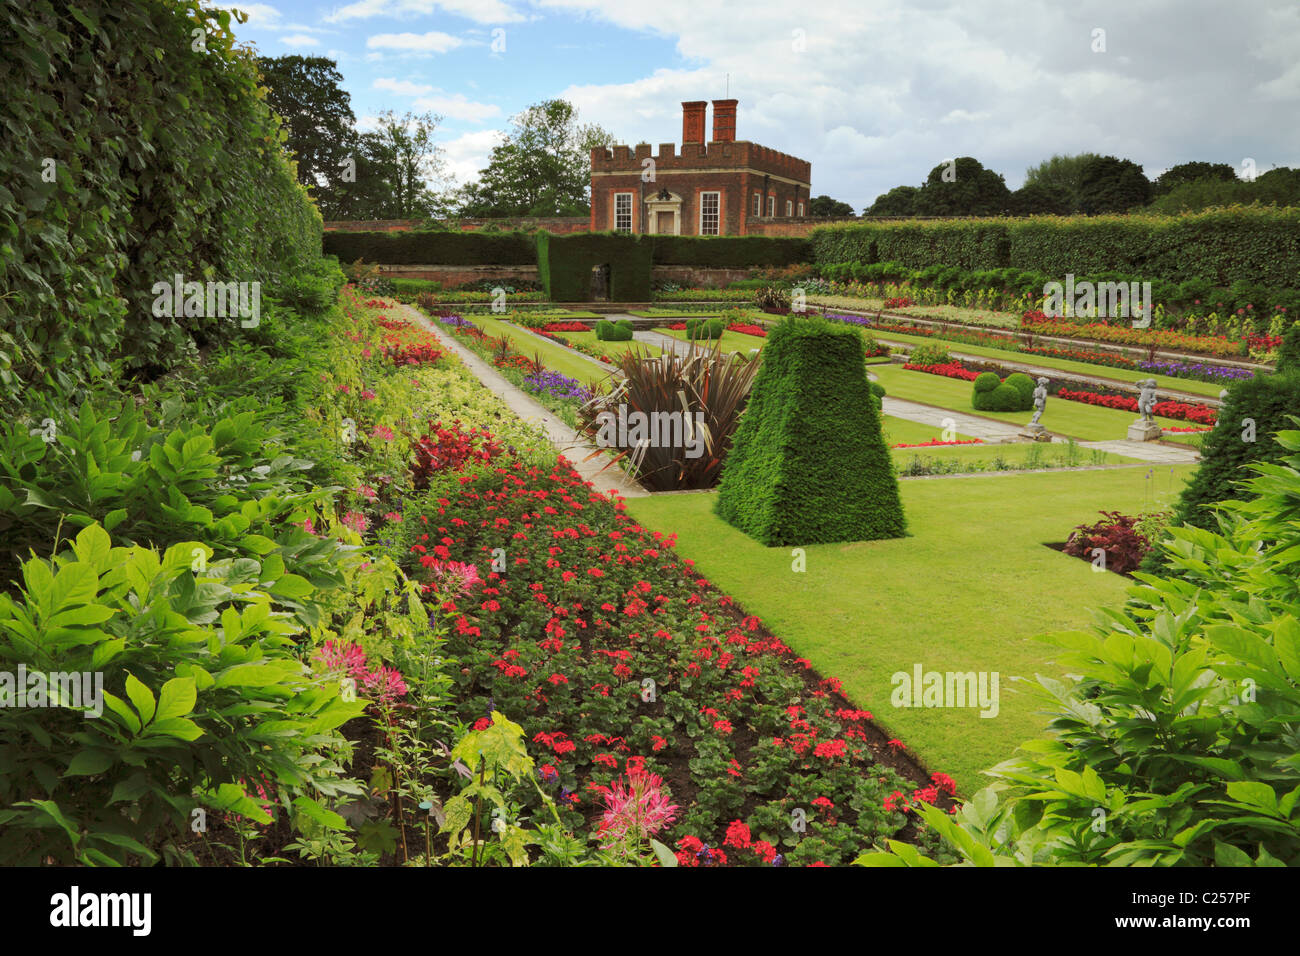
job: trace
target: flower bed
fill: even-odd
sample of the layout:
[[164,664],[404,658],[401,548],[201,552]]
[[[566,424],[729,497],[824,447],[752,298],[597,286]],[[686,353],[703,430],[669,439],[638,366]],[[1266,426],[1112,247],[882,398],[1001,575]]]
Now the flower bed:
[[1246,354],[1248,350],[1246,340],[1213,336],[1192,335],[1179,332],[1134,328],[1130,325],[1111,324],[1099,322],[1073,322],[1067,319],[1047,316],[1040,310],[1028,310],[1023,313],[1021,326],[1023,330],[1036,334],[1083,338],[1145,348],[1158,348],[1222,356],[1236,356]]
[[[1204,425],[1213,425],[1216,420],[1216,412],[1208,406],[1174,401],[1161,401],[1154,405],[1153,414],[1160,417],[1197,422]],[[1137,412],[1138,402],[1137,398],[1115,395],[1105,395],[1093,392],[1071,390],[1063,387],[1056,393],[1058,398],[1116,409]]]
[[939,364],[915,364],[907,363],[903,365],[904,369],[924,372],[937,375],[969,381],[973,381],[980,373],[967,369],[960,362],[950,362]]
[[759,337],[766,337],[768,332],[765,327],[751,323],[735,322],[727,326],[727,330]]
[[[1061,385],[1056,393],[1057,397],[1067,400],[1117,409],[1138,412],[1137,398],[1125,395],[1107,394],[1083,390],[1073,390]],[[1217,413],[1209,406],[1175,401],[1163,401],[1155,403],[1154,414],[1161,417],[1195,422],[1204,425],[1214,425]],[[974,381],[980,373],[956,362],[934,365],[904,364],[905,369],[970,381]]]
[[592,330],[587,324],[575,321],[558,321],[548,323],[536,331],[555,333],[560,332],[584,332]]
[[945,441],[940,439],[933,439],[926,442],[918,443],[901,443],[892,445],[891,448],[915,448],[948,446],[961,445],[982,444],[984,439],[975,438],[974,439]]

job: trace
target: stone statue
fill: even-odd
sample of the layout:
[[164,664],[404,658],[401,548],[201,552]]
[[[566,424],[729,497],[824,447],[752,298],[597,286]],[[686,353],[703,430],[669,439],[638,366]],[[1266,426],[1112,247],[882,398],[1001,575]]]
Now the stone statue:
[[1137,384],[1140,389],[1138,404],[1138,410],[1143,421],[1149,422],[1153,421],[1153,412],[1156,401],[1156,391],[1157,381],[1153,378],[1141,380]]
[[1030,423],[1032,425],[1038,425],[1045,408],[1047,393],[1047,387],[1049,380],[1044,377],[1037,378],[1037,386],[1033,393],[1033,402],[1035,411]]

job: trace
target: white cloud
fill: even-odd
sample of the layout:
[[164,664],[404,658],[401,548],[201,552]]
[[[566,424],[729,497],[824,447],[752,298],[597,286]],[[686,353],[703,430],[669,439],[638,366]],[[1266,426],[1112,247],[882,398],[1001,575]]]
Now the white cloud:
[[298,48],[312,48],[320,46],[320,42],[317,38],[303,34],[296,34],[280,37],[280,41],[287,46]]
[[414,102],[414,108],[421,110],[430,110],[447,118],[456,119],[472,122],[480,122],[500,114],[500,108],[495,105],[468,100],[463,94],[446,94],[440,92],[436,95],[422,97]]
[[281,15],[278,9],[268,4],[258,3],[245,3],[232,1],[229,8],[240,10],[248,15],[246,26],[250,28],[271,29],[278,29]]
[[388,78],[377,78],[372,85],[374,89],[385,90],[405,96],[418,96],[432,93],[435,88],[428,84],[419,84],[406,80],[399,80]]
[[369,37],[366,44],[368,49],[385,49],[416,53],[444,53],[463,45],[464,41],[452,35],[438,31],[430,31],[423,34],[409,33],[397,33],[377,34]]
[[502,0],[358,0],[331,12],[323,19],[331,23],[382,16],[400,19],[409,19],[420,16],[429,16],[439,12],[457,16],[484,24],[511,23],[528,19]]
[[495,130],[484,130],[464,134],[444,144],[446,167],[457,183],[465,183],[477,180],[479,171],[487,165],[492,149],[501,142],[501,134]]

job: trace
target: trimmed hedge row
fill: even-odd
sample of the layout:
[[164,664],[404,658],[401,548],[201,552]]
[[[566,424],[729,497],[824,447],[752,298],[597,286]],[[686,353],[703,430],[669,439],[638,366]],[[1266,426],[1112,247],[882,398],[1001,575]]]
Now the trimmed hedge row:
[[[544,235],[557,239],[555,234],[540,232],[481,233],[477,232],[411,231],[395,233],[381,232],[327,232],[323,239],[324,253],[336,255],[343,264],[362,260],[389,265],[425,264],[438,265],[534,265],[537,260],[537,240]],[[809,261],[813,250],[807,239],[757,236],[696,237],[690,236],[642,236],[607,232],[599,233],[563,234],[576,237],[598,235],[616,242],[632,238],[651,246],[653,264],[725,268],[782,267]]]
[[5,145],[0,150],[0,405],[11,403],[29,388],[71,389],[112,371],[114,362],[155,375],[199,347],[250,336],[248,329],[229,317],[154,315],[155,283],[200,281],[269,283],[271,295],[289,278],[312,268],[320,259],[322,220],[280,149],[280,122],[259,94],[259,77],[248,51],[236,43],[229,12],[209,9],[196,0],[139,0],[135,3],[30,1],[0,4],[0,86],[0,121]]
[[598,233],[557,235],[541,232],[536,235],[536,251],[539,276],[548,297],[553,301],[584,302],[591,298],[592,271],[597,266],[609,264],[610,274],[608,294],[612,301],[651,301],[651,262],[653,243],[645,237],[618,233]]
[[728,236],[709,237],[689,236],[654,236],[654,265],[676,265],[721,268],[782,267],[811,261],[812,249],[810,242],[802,237]]
[[866,373],[861,340],[855,328],[818,319],[786,319],[768,335],[762,362],[724,467],[715,507],[720,517],[768,547],[902,537],[906,531],[897,482]]
[[323,247],[326,254],[337,255],[342,263],[351,263],[361,259],[367,262],[389,265],[534,265],[538,258],[532,235],[519,231],[504,233],[410,231],[398,233],[374,232],[329,232],[324,234]]
[[814,261],[820,264],[893,261],[914,269],[940,265],[976,270],[1011,268],[1041,272],[1054,276],[1120,272],[1177,282],[1194,276],[1222,286],[1241,281],[1290,288],[1300,287],[1300,209],[1250,206],[1215,210],[1173,217],[1141,215],[1084,216],[871,223],[817,228],[810,236]]

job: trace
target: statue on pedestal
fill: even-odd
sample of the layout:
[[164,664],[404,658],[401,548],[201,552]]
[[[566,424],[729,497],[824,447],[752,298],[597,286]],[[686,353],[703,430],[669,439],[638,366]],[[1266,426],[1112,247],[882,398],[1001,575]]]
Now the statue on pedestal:
[[1143,421],[1149,422],[1153,420],[1153,412],[1156,401],[1156,391],[1157,381],[1153,378],[1141,380],[1137,383],[1140,389],[1138,402],[1138,410]]
[[1039,377],[1033,395],[1033,402],[1035,411],[1030,423],[1030,425],[1038,425],[1045,409],[1045,405],[1047,396],[1047,387],[1049,380],[1045,377]]

